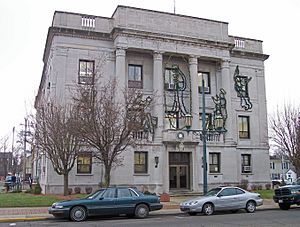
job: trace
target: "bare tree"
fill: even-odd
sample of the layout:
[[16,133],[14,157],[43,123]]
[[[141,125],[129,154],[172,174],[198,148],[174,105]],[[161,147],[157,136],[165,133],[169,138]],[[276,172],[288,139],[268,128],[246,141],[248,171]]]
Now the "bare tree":
[[147,115],[146,111],[152,100],[150,97],[144,98],[142,92],[134,89],[123,92],[117,89],[117,84],[115,80],[108,82],[100,87],[96,87],[95,85],[79,87],[77,95],[74,99],[77,106],[81,114],[81,124],[78,124],[78,131],[89,146],[95,148],[94,157],[102,162],[105,170],[104,175],[104,185],[109,187],[112,168],[121,165],[123,160],[120,155],[127,147],[135,145],[136,141],[133,135],[137,131],[143,130],[143,123]]
[[64,195],[68,195],[68,179],[69,173],[73,168],[77,157],[82,148],[81,140],[76,132],[77,116],[77,110],[73,106],[69,105],[62,106],[53,102],[37,108],[36,123],[35,136],[37,148],[46,155],[46,156],[51,162],[56,173],[60,175],[63,175]]
[[300,107],[295,107],[289,104],[285,104],[282,110],[277,109],[277,112],[272,116],[270,118],[271,138],[273,142],[276,149],[277,153],[281,153],[281,155],[285,155],[290,161],[296,169],[297,175],[300,176]]

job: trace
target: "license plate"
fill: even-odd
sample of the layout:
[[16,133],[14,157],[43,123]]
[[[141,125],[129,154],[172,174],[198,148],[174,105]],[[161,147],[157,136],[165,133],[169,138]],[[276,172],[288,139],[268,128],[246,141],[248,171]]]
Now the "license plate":
[[283,200],[280,200],[277,202],[282,203],[283,203]]

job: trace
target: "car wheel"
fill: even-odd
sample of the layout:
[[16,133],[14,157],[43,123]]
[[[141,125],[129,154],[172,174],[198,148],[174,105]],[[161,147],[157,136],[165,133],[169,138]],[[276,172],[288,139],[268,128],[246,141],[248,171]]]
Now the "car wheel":
[[147,205],[143,204],[140,204],[136,207],[135,212],[135,217],[140,218],[146,218],[149,214],[149,209]]
[[290,209],[290,205],[288,204],[279,204],[280,209],[285,210],[289,210]]
[[81,222],[79,221],[84,221],[86,219],[87,215],[86,209],[84,207],[80,206],[76,206],[72,208],[70,214],[70,218],[72,221]]
[[195,212],[189,212],[187,213],[191,216],[194,216],[198,214]]
[[255,212],[256,208],[256,205],[254,201],[248,201],[246,205],[246,210],[248,213],[252,213]]
[[202,212],[206,215],[212,215],[214,212],[214,208],[213,204],[209,203],[207,203],[203,205]]

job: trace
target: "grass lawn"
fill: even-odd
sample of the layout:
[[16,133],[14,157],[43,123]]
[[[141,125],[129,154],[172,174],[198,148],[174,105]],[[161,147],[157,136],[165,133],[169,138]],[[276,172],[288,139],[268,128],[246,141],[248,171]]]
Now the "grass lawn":
[[264,189],[262,190],[256,190],[255,192],[259,193],[263,199],[272,199],[274,194],[274,190],[273,189],[269,189],[269,190]]
[[86,196],[85,194],[81,194],[69,196],[53,195],[34,195],[29,193],[25,193],[21,192],[23,193],[0,193],[0,208],[9,207],[37,207],[50,206],[55,202],[63,200],[67,200],[77,198],[81,198]]

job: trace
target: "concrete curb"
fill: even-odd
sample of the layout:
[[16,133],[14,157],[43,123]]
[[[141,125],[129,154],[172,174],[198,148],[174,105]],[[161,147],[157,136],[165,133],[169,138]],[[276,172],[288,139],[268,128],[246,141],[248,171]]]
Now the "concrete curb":
[[[29,217],[24,216],[22,217],[5,217],[1,218],[0,216],[0,223],[7,222],[16,222],[35,221],[40,221],[45,220],[56,219],[51,215],[44,214],[46,215],[44,216],[35,216],[33,215]],[[185,214],[182,212],[177,208],[170,208],[168,209],[163,209],[158,211],[154,211],[149,214],[151,215],[176,215]],[[255,210],[258,211],[258,212],[260,211],[271,210],[280,209],[277,207],[259,207]]]

